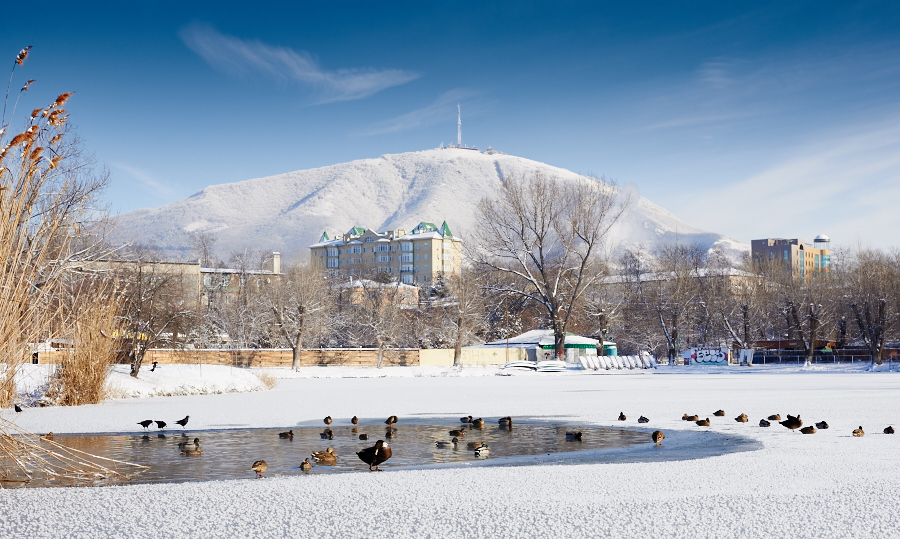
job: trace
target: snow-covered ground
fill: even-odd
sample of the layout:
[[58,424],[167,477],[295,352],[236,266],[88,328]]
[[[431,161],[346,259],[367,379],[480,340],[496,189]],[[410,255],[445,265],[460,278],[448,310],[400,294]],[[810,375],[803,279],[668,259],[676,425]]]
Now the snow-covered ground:
[[[207,537],[651,537],[887,537],[900,535],[896,524],[900,505],[900,437],[881,434],[886,425],[900,426],[900,372],[863,372],[861,366],[838,368],[763,367],[664,368],[625,375],[529,374],[510,376],[452,376],[316,377],[282,378],[272,391],[115,400],[99,405],[70,408],[28,408],[15,420],[34,432],[113,432],[131,430],[141,418],[176,419],[191,414],[190,430],[318,425],[326,414],[345,425],[351,415],[380,419],[392,414],[409,418],[420,414],[537,417],[579,424],[638,427],[635,419],[642,414],[671,441],[700,428],[680,420],[683,413],[710,416],[714,432],[745,435],[759,441],[763,449],[694,460],[446,469],[271,478],[193,483],[92,488],[0,490],[0,537],[202,536]],[[773,413],[800,414],[806,424],[826,419],[832,428],[808,436],[780,427],[758,428],[759,419]],[[853,438],[850,432],[861,424],[867,432],[864,438]],[[732,419],[743,411],[751,422],[739,424]],[[630,418],[624,423],[615,420],[621,410]],[[721,419],[711,414],[720,407],[727,412]],[[247,454],[248,464],[264,455]]]

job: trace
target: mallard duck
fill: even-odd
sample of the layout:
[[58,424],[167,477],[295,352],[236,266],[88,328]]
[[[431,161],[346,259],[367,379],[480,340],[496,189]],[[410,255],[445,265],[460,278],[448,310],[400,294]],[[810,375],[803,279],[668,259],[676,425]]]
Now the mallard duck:
[[38,437],[41,439],[48,440],[52,440],[54,439],[54,435],[52,432],[48,432],[50,433],[43,434]]
[[388,443],[382,440],[378,440],[374,446],[365,449],[357,453],[357,456],[364,462],[369,465],[369,470],[372,471],[372,467],[375,466],[375,471],[381,471],[378,466],[387,460],[391,457],[392,453],[391,449]]
[[200,446],[200,442],[199,438],[194,438],[193,442],[182,442],[178,443],[179,449],[184,450],[192,450],[196,449]]
[[829,427],[828,423],[826,421],[823,421],[815,423],[816,428],[821,430],[828,429]]
[[770,423],[769,421],[765,419],[761,419],[759,423],[759,426],[762,427],[770,427]]
[[813,426],[807,426],[800,429],[800,432],[804,434],[815,434],[817,429]]
[[865,433],[864,432],[862,426],[858,426],[860,427],[852,431],[852,435],[855,437],[863,437]]
[[198,443],[195,448],[191,449],[182,449],[181,452],[182,455],[191,456],[198,456],[202,455],[202,449]]
[[369,439],[369,435],[364,433],[359,435],[359,440],[367,440]]
[[734,421],[744,423],[748,422],[748,417],[746,414],[742,413],[734,419],[736,420]]
[[326,416],[323,421],[326,425],[330,425],[332,423],[332,419],[330,415],[328,416]]
[[351,419],[351,423],[356,426],[359,422],[359,418],[358,417],[354,415]]
[[308,471],[312,468],[312,464],[309,459],[310,458],[306,458],[300,465],[300,469],[303,471]]
[[328,447],[325,451],[318,451],[311,454],[312,458],[315,460],[317,465],[335,465],[338,455],[332,447]]
[[279,433],[279,438],[288,439],[292,439],[294,435],[292,430],[288,430],[290,431]]
[[263,477],[263,473],[268,469],[267,463],[263,460],[259,460],[252,463],[251,470],[257,472],[257,478]]
[[699,416],[695,415],[690,415],[692,416],[688,416],[686,420],[695,422],[699,420]]
[[649,421],[649,419],[648,418],[644,416],[640,416],[638,420],[638,423],[648,423]]
[[332,440],[333,438],[333,431],[330,429],[324,429],[326,430],[321,433],[320,434],[320,438],[323,439]]
[[473,416],[469,415],[470,416],[465,416],[460,418],[460,423],[463,424],[468,424],[472,423],[473,419]]
[[480,441],[476,442],[472,441],[474,442],[468,442],[465,449],[472,450],[482,446],[485,442],[484,441]]
[[723,417],[725,414],[724,410],[723,410],[720,409],[713,413],[713,415],[719,417]]
[[476,448],[474,452],[476,457],[485,457],[489,456],[490,450],[489,446],[485,442],[480,447]]
[[775,414],[768,416],[767,420],[768,419],[770,421],[781,421],[782,418],[781,418],[780,414]]
[[[887,426],[883,431],[884,434],[893,434],[895,433],[893,427],[891,426]],[[51,435],[51,440],[52,438],[52,432]]]
[[455,437],[461,437],[465,436],[466,432],[466,429],[462,428],[462,429],[449,430],[449,435]]
[[472,420],[472,426],[473,428],[482,429],[484,428],[485,424],[484,420],[480,418]]
[[499,419],[498,422],[501,425],[508,424],[512,424],[512,419],[510,416],[506,416]]
[[709,418],[708,418],[701,420],[697,420],[695,423],[699,426],[710,426],[710,422]]
[[799,415],[795,417],[788,414],[786,420],[780,422],[783,426],[792,430],[792,431],[798,428],[802,427],[803,423]]
[[658,430],[656,430],[651,434],[651,438],[658,446],[665,437],[665,434]]
[[384,423],[390,426],[398,422],[398,417],[395,415],[391,415]]
[[623,412],[620,412],[619,417],[618,415],[618,420],[621,421],[626,421],[627,418],[626,417]]
[[451,441],[436,441],[436,448],[453,448],[457,447],[458,439],[454,437]]
[[682,417],[681,419],[684,421],[688,421],[690,416],[688,416],[685,412]]
[[582,439],[583,435],[581,431],[576,431],[572,432],[565,432],[566,440],[571,441],[582,441]]

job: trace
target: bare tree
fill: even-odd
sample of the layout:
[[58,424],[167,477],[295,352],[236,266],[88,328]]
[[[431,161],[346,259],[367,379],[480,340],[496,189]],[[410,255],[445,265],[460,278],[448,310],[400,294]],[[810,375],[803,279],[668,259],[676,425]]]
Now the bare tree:
[[377,367],[382,368],[385,349],[391,345],[396,346],[403,344],[401,338],[406,321],[403,312],[404,305],[414,307],[417,303],[414,298],[417,288],[397,282],[383,283],[367,279],[352,279],[349,283],[341,285],[339,300],[349,319],[349,341],[359,346],[374,346],[377,350]]
[[554,333],[555,354],[558,359],[564,358],[565,335],[574,306],[588,288],[601,277],[601,267],[597,262],[609,230],[625,210],[627,201],[615,187],[589,177],[566,183],[537,172],[528,178],[508,177],[498,199],[481,199],[476,208],[477,229],[474,235],[476,247],[469,254],[481,270],[510,274],[513,278],[508,285],[488,285],[495,292],[521,295],[541,306]]
[[451,331],[450,340],[454,347],[454,366],[459,366],[461,362],[462,348],[465,344],[474,342],[476,333],[484,318],[484,300],[482,286],[477,273],[463,267],[460,274],[452,274],[445,277],[448,294],[443,303],[442,308],[445,322]]
[[279,336],[287,342],[292,351],[292,366],[295,370],[299,368],[305,338],[310,339],[317,328],[324,324],[334,305],[327,279],[319,266],[310,262],[289,266],[279,280],[270,284],[262,295],[262,300],[268,310],[273,316],[274,325]]
[[217,238],[214,234],[204,231],[197,231],[189,234],[189,238],[194,252],[200,262],[201,266],[207,268],[214,267],[218,261],[217,257],[214,250]]

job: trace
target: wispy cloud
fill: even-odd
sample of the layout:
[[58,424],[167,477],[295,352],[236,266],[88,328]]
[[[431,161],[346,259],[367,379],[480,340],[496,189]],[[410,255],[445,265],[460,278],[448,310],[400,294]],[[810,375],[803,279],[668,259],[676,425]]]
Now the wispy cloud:
[[[406,113],[374,125],[360,133],[364,136],[377,135],[409,130],[425,125],[432,125],[436,123],[446,121],[451,114],[455,115],[457,102],[473,97],[476,93],[466,89],[460,88],[448,91],[442,94],[431,103],[423,107]],[[473,113],[474,109],[469,109],[468,114]]]
[[160,195],[167,197],[179,196],[179,192],[171,186],[158,180],[149,172],[143,169],[119,162],[113,162],[110,166],[125,173]]
[[266,44],[256,40],[244,40],[222,34],[208,25],[194,24],[183,29],[179,34],[185,44],[214,68],[231,75],[242,76],[257,74],[310,86],[322,93],[316,104],[362,99],[387,88],[407,83],[419,77],[418,73],[396,69],[352,68],[330,70],[323,69],[314,57],[307,52]]

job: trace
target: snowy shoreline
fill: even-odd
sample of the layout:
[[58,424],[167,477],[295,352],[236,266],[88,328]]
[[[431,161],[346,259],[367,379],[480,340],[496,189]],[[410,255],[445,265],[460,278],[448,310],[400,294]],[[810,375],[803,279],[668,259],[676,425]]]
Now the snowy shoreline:
[[[673,537],[722,536],[867,537],[896,535],[894,498],[900,489],[900,438],[880,433],[886,425],[900,426],[900,376],[895,372],[862,372],[858,365],[852,369],[788,368],[671,368],[630,376],[565,375],[281,378],[271,391],[122,399],[76,408],[28,408],[15,422],[34,432],[129,432],[136,421],[147,418],[170,420],[192,415],[188,430],[318,425],[326,414],[343,423],[350,417],[403,417],[480,415],[484,417],[523,416],[602,426],[638,428],[635,418],[642,413],[651,419],[644,427],[663,429],[672,445],[681,432],[705,429],[680,420],[683,413],[712,417],[712,432],[747,437],[760,444],[758,450],[690,460],[414,470],[397,470],[388,474],[353,474],[275,478],[192,483],[91,488],[0,490],[0,534],[11,537],[108,536],[144,536],[149,528],[164,538],[191,532],[211,537],[328,536],[351,537],[420,537],[454,535],[465,537],[574,537],[658,535]],[[799,413],[806,424],[826,419],[832,428],[805,436],[777,426],[758,428],[759,419],[773,413]],[[854,439],[849,432],[862,423],[867,435]],[[732,418],[744,411],[751,422],[738,423]],[[620,410],[630,417],[626,423],[615,421]],[[719,407],[727,411],[724,418],[711,416]],[[177,524],[171,528],[157,526],[158,521]],[[3,417],[13,419],[12,411],[2,410]],[[248,463],[264,456],[247,455]]]

